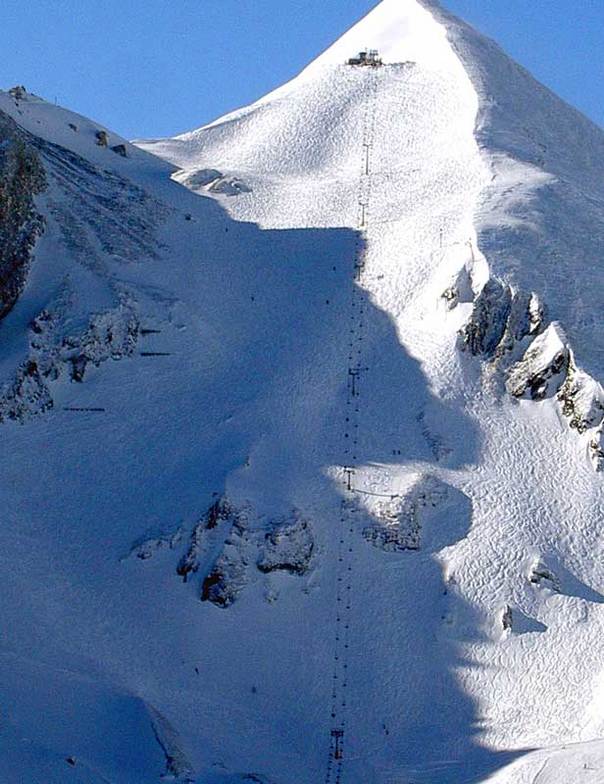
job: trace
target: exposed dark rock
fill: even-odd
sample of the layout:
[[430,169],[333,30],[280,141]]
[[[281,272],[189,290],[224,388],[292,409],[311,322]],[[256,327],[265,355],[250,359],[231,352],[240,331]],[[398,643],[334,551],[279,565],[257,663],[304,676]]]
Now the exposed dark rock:
[[216,528],[219,523],[229,520],[233,514],[233,508],[226,498],[221,498],[211,505],[206,514],[206,529],[209,530]]
[[232,526],[224,544],[222,551],[203,581],[200,596],[202,602],[208,601],[220,608],[224,609],[230,607],[236,600],[247,583],[246,576],[249,564],[248,552],[251,541],[251,536],[248,530],[246,517],[240,513],[231,512]]
[[520,341],[525,337],[538,334],[542,327],[544,320],[544,308],[538,297],[533,293],[521,292],[516,292],[513,296],[511,309],[508,324],[508,329],[512,338],[516,341]]
[[422,510],[440,505],[447,496],[446,486],[429,476],[423,476],[412,486],[404,497],[395,497],[379,501],[373,510],[374,524],[364,529],[363,537],[374,546],[387,552],[417,551],[421,548],[422,538]]
[[512,293],[510,287],[493,278],[485,284],[483,289],[476,299],[470,321],[459,331],[462,348],[467,349],[474,355],[493,356],[505,333],[512,302]]
[[0,423],[8,419],[22,422],[32,416],[45,412],[53,407],[53,399],[35,361],[27,360],[17,371],[14,381],[3,389],[0,393]]
[[230,589],[231,581],[230,582],[231,575],[229,565],[223,561],[215,565],[212,571],[203,581],[201,593],[201,602],[209,601],[219,607],[225,608],[231,605],[237,597],[237,592]]
[[444,300],[446,304],[448,309],[451,310],[456,307],[459,302],[459,291],[456,286],[451,286],[446,289],[441,296]]
[[107,147],[109,143],[109,138],[108,133],[104,130],[97,130],[95,134],[96,142],[97,145],[103,147]]
[[529,580],[533,585],[542,586],[544,585],[552,590],[556,592],[560,592],[560,585],[554,573],[540,560],[532,569],[529,575]]
[[502,626],[504,631],[511,630],[513,626],[513,610],[508,604],[504,609],[502,616]]
[[527,615],[518,608],[507,605],[503,610],[501,621],[504,632],[508,631],[517,635],[521,635],[529,633],[542,633],[547,631],[547,627],[534,618]]
[[518,291],[513,293],[510,311],[505,332],[496,352],[501,364],[504,356],[509,354],[527,338],[537,336],[544,328],[544,309],[536,294]]
[[21,421],[49,410],[54,406],[49,383],[58,379],[66,369],[71,380],[82,383],[89,363],[97,366],[109,359],[117,360],[132,355],[137,344],[139,327],[138,316],[133,305],[126,301],[115,309],[93,316],[89,325],[81,334],[61,336],[61,323],[56,314],[45,309],[31,322],[30,354],[15,375],[14,381],[0,390],[0,422],[10,418]]
[[600,385],[585,373],[577,369],[571,357],[569,364],[567,377],[558,394],[558,399],[561,405],[563,415],[568,418],[570,427],[582,433],[601,424],[604,418],[604,394]]
[[128,157],[127,150],[127,148],[125,144],[118,144],[111,147],[111,150],[122,157]]
[[590,440],[589,447],[589,452],[590,458],[594,467],[597,471],[604,471],[604,430],[600,428],[594,438]]
[[0,318],[4,317],[13,307],[25,284],[29,270],[34,246],[44,227],[44,220],[35,208],[34,197],[46,188],[46,176],[35,149],[29,144],[27,136],[21,132],[10,118],[0,112]]
[[188,550],[182,557],[177,566],[177,574],[183,577],[183,582],[187,582],[189,575],[198,571],[199,567],[199,557],[204,540],[203,535],[206,528],[205,523],[202,521],[195,526],[192,533]]
[[207,532],[212,531],[222,523],[232,524],[236,518],[236,514],[227,499],[221,497],[211,505],[206,513],[194,527],[188,549],[181,559],[177,567],[177,574],[183,577],[185,583],[190,575],[196,573],[200,566],[200,559],[204,549]]
[[116,309],[94,316],[87,330],[80,336],[69,336],[64,339],[59,358],[69,363],[71,370],[71,380],[82,383],[88,364],[98,365],[110,358],[116,360],[133,355],[137,344],[140,325],[137,314],[129,306],[121,306]]
[[258,569],[266,574],[275,571],[286,571],[292,574],[303,575],[308,571],[315,547],[313,531],[307,520],[300,519],[293,522],[284,522],[266,534],[263,548],[257,563]]
[[509,393],[515,397],[522,397],[526,395],[534,400],[539,400],[556,393],[565,380],[570,358],[570,354],[563,334],[557,325],[551,324],[546,331],[536,338],[527,350],[522,360],[513,366],[509,372],[506,387]]

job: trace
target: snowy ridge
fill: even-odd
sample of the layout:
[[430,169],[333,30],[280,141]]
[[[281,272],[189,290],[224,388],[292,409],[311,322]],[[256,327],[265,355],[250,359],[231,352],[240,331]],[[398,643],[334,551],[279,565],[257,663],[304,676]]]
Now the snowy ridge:
[[[604,596],[602,474],[592,470],[602,454],[602,331],[599,325],[601,182],[588,171],[588,154],[599,162],[603,134],[536,84],[489,43],[429,2],[386,0],[298,77],[251,106],[179,137],[130,145],[107,129],[29,95],[0,94],[0,107],[29,134],[49,181],[34,203],[46,222],[24,290],[1,325],[0,370],[8,403],[27,402],[21,414],[2,421],[5,508],[0,571],[5,596],[0,674],[10,722],[0,727],[0,758],[15,781],[147,784],[164,778],[208,784],[317,784],[416,782],[420,784],[594,784],[603,776]],[[344,65],[362,46],[378,47],[386,65],[378,69]]]
[[[580,356],[585,346],[584,361],[597,378],[604,378],[602,323],[592,321],[597,310],[595,278],[604,238],[604,135],[601,129],[534,80],[523,68],[511,61],[499,47],[435,5],[428,5],[446,25],[450,38],[479,93],[480,109],[477,124],[477,139],[494,175],[484,195],[477,217],[479,247],[488,258],[492,273],[517,286],[526,286],[529,275],[552,317],[560,320]],[[577,417],[586,424],[577,426],[577,418],[564,392],[560,398],[570,422],[581,434],[589,426],[588,451],[596,468],[602,467],[601,445],[604,397],[600,383],[577,366],[573,355],[571,377],[564,388],[573,387],[572,397],[587,414]],[[541,276],[533,261],[537,259],[549,262],[545,276]]]

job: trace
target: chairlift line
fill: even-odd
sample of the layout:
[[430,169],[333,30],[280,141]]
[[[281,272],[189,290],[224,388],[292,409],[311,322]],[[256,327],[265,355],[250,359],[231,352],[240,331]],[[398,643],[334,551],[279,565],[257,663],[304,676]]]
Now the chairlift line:
[[[347,370],[346,401],[346,420],[344,424],[344,451],[346,463],[343,467],[343,485],[345,496],[341,498],[339,518],[338,556],[336,566],[335,605],[335,627],[331,700],[329,749],[324,784],[342,784],[345,764],[345,741],[348,716],[349,659],[352,612],[355,529],[355,503],[350,502],[357,494],[380,495],[354,488],[359,439],[359,421],[361,417],[359,379],[369,369],[362,364],[365,318],[364,293],[358,284],[365,270],[365,243],[360,240],[356,243],[352,268],[349,341],[350,351]],[[365,103],[362,140],[362,158],[359,163],[358,207],[358,226],[359,236],[367,231],[371,190],[371,151],[375,129],[375,108],[377,96],[377,69],[367,75],[368,99]],[[347,64],[377,67],[382,64],[377,51],[368,49]],[[398,496],[383,495],[390,499]]]

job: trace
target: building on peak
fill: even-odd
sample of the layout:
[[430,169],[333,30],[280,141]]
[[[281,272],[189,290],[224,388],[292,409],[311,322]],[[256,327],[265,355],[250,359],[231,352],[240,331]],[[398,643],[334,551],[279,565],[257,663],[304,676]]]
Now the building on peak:
[[21,100],[25,100],[27,97],[27,91],[25,87],[21,85],[18,85],[8,90],[8,93],[17,101]]
[[351,58],[347,61],[347,65],[377,67],[384,65],[378,51],[374,49],[369,49],[360,52],[358,56]]

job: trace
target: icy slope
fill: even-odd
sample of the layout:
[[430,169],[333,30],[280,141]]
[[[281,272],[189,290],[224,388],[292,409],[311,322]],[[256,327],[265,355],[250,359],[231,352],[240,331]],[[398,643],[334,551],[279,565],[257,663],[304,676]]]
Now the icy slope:
[[[16,121],[44,167],[48,187],[35,203],[46,222],[24,290],[1,326],[0,370],[5,515],[2,531],[2,691],[9,718],[0,728],[0,757],[10,783],[43,780],[147,784],[161,776],[214,784],[408,781],[437,784],[495,781],[502,784],[593,782],[601,772],[603,623],[602,482],[591,446],[601,419],[598,355],[602,333],[588,342],[572,318],[572,293],[546,285],[551,265],[533,246],[562,247],[567,240],[551,188],[564,196],[569,220],[590,200],[595,237],[601,217],[597,177],[588,182],[578,150],[573,187],[559,185],[574,173],[569,134],[589,132],[595,158],[602,134],[539,88],[483,40],[432,5],[386,0],[297,78],[265,99],[193,133],[140,145],[171,163],[127,144],[101,126],[29,96],[0,95],[0,109]],[[529,91],[515,115],[533,99],[554,107],[559,130],[538,126],[529,138],[551,140],[550,164],[531,159],[518,123],[498,111]],[[592,236],[569,250],[568,264],[600,282]],[[387,64],[378,70],[342,64],[367,44],[380,49]],[[584,300],[586,317],[600,317],[591,295]]]

